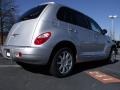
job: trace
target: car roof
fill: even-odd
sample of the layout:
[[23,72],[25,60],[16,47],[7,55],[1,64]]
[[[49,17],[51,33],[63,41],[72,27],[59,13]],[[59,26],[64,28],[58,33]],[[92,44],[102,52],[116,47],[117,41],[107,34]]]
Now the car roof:
[[45,3],[41,3],[40,5],[49,4],[59,4],[55,2],[43,2]]
[[[56,5],[61,7],[65,7],[69,8],[78,12],[80,12],[80,11],[70,7],[56,2],[46,2],[39,4],[41,5],[50,4],[48,5],[52,4],[50,5]],[[81,12],[82,14],[91,19],[89,16]]]

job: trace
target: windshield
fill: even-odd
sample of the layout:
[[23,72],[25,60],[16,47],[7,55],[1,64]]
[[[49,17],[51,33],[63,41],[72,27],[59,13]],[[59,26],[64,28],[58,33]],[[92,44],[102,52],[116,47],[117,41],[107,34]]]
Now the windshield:
[[18,21],[22,21],[32,19],[34,19],[38,17],[47,5],[40,5],[42,6],[38,6],[33,8],[25,13],[20,17]]

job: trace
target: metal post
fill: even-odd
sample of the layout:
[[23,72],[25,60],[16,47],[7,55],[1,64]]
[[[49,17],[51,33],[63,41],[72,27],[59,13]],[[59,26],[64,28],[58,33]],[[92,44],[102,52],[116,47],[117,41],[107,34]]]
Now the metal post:
[[120,33],[119,35],[119,42],[120,40]]
[[117,18],[117,15],[112,16],[111,14],[109,17],[111,20],[112,28],[111,26],[112,30],[112,34],[111,37],[114,41],[115,39],[115,34],[114,23],[114,19]]
[[114,32],[114,21],[115,20],[111,19],[112,25],[112,39],[114,40],[115,39]]

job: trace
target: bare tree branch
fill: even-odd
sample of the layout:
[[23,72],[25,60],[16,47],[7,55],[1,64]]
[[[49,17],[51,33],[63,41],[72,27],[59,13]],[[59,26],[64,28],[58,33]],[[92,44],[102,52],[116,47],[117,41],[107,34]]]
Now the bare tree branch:
[[[1,40],[3,40],[3,33],[5,32],[9,32],[10,29],[15,22],[16,22],[17,16],[16,11],[17,13],[17,6],[15,4],[15,0],[0,0],[0,28],[1,36]],[[1,41],[2,43],[4,42],[2,41]]]

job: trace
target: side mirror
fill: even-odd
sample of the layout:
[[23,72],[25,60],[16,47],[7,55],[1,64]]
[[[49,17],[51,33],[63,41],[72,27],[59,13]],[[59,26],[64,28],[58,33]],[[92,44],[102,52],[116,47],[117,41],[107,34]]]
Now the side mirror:
[[107,32],[107,30],[105,29],[104,30],[103,28],[102,33],[104,36]]

